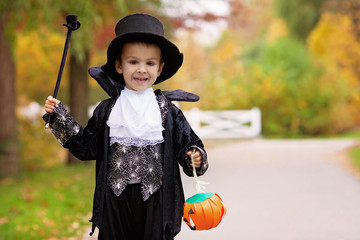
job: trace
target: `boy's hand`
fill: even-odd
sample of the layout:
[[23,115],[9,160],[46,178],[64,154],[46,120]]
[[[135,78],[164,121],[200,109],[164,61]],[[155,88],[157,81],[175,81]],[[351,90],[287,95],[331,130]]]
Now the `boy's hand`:
[[52,113],[52,112],[56,106],[60,103],[60,101],[56,99],[51,96],[49,96],[45,102],[45,109],[46,113]]
[[[201,153],[197,148],[193,156],[195,165],[195,168],[197,168],[201,167],[202,161],[202,155]],[[193,154],[193,150],[191,150],[187,152],[187,154],[191,160],[191,155]],[[193,168],[192,164],[193,163],[190,164]]]

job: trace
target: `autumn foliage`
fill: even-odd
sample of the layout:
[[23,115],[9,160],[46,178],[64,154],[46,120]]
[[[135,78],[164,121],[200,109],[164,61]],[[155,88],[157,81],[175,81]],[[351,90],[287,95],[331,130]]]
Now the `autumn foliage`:
[[[226,31],[216,45],[205,52],[200,52],[199,47],[193,39],[189,40],[193,45],[189,51],[185,51],[185,67],[193,71],[189,74],[180,71],[179,76],[185,89],[194,90],[201,95],[200,109],[249,109],[255,106],[261,108],[262,114],[263,134],[274,136],[307,136],[335,134],[355,128],[360,124],[359,113],[360,90],[358,66],[360,58],[360,44],[353,31],[354,26],[350,18],[345,15],[324,12],[316,26],[310,33],[305,43],[292,36],[287,29],[286,22],[281,19],[273,19],[265,30],[256,41],[247,41],[236,31]],[[198,73],[192,77],[191,73]]]
[[[260,22],[265,25],[250,36],[243,32],[251,27],[242,26],[238,28],[226,30],[219,41],[212,46],[203,46],[192,30],[174,40],[184,53],[184,65],[172,79],[156,87],[167,90],[180,88],[201,95],[201,100],[199,104],[181,105],[186,109],[196,106],[202,109],[248,109],[258,106],[262,112],[262,127],[264,135],[291,136],[333,134],[357,127],[360,122],[359,106],[360,100],[359,73],[360,43],[356,36],[354,23],[347,14],[324,11],[316,25],[309,34],[305,42],[294,37],[284,19],[272,16]],[[40,102],[50,92],[56,75],[63,42],[62,36],[55,34],[29,32],[20,36],[17,42],[17,88],[19,99],[33,99]],[[96,48],[96,43],[91,52],[92,66],[102,64],[105,60],[105,50]],[[94,81],[90,80],[91,96],[106,96]],[[62,87],[67,87],[66,76]],[[47,42],[41,41],[46,34]],[[248,19],[246,22],[255,22]]]

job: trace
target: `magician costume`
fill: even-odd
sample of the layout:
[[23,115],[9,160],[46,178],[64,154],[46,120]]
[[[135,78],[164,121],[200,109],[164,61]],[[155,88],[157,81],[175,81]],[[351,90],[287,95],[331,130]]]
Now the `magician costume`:
[[96,183],[93,203],[92,234],[97,226],[99,230],[99,239],[131,239],[155,240],[166,239],[172,239],[180,231],[184,200],[179,164],[187,176],[193,176],[191,162],[187,154],[188,150],[197,149],[202,153],[202,165],[195,170],[199,176],[204,174],[208,167],[207,156],[202,142],[193,131],[180,109],[175,106],[171,101],[185,101],[194,102],[200,100],[197,95],[180,90],[170,91],[152,90],[152,88],[139,92],[130,90],[125,87],[123,76],[117,73],[115,67],[115,61],[118,57],[125,42],[138,41],[157,44],[162,49],[162,57],[165,64],[162,72],[154,84],[160,83],[174,75],[181,66],[183,61],[183,56],[175,45],[165,38],[162,23],[157,19],[147,14],[134,14],[121,19],[116,26],[115,30],[116,36],[109,45],[107,55],[107,63],[100,67],[89,68],[89,73],[108,94],[110,98],[101,102],[96,108],[86,127],[80,126],[71,116],[61,102],[55,108],[51,114],[49,124],[52,132],[64,147],[69,149],[72,154],[81,160],[96,160]]

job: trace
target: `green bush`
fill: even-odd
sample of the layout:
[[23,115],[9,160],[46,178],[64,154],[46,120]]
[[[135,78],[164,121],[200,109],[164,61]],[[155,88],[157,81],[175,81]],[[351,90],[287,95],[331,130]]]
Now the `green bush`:
[[33,171],[50,168],[65,162],[66,156],[66,150],[62,148],[60,144],[49,130],[45,129],[45,124],[41,119],[40,115],[38,121],[32,121],[23,117],[19,117],[19,129],[20,149],[21,169],[24,171]]
[[346,79],[342,78],[336,69],[327,69],[320,63],[315,62],[304,44],[291,38],[283,38],[271,44],[260,42],[244,50],[241,56],[230,65],[226,67],[233,69],[233,74],[229,74],[227,69],[219,70],[214,67],[218,74],[211,75],[208,80],[202,107],[206,109],[248,109],[255,106],[261,108],[262,116],[263,134],[270,135],[293,137],[303,135],[331,134],[340,131],[353,124],[353,117],[349,114],[347,106],[352,89],[349,88]]

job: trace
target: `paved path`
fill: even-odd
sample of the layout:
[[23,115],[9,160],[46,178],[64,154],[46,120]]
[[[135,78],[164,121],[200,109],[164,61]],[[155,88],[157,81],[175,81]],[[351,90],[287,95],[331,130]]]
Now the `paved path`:
[[[354,140],[268,140],[257,139],[249,141],[244,141],[208,150],[210,165],[208,172],[200,180],[211,182],[207,187],[206,192],[216,192],[222,197],[228,208],[227,214],[217,228],[207,231],[191,231],[184,223],[181,233],[174,239],[179,240],[217,240],[221,239],[230,240],[360,240],[360,178],[356,176],[346,167],[345,150],[358,142]],[[183,177],[186,198],[196,193],[193,178]]]
[[[218,227],[209,231],[192,232],[185,224],[177,240],[197,240],[201,239],[212,240],[310,240],[360,240],[360,179],[351,173],[343,164],[344,149],[353,146],[356,142],[352,140],[262,140],[259,139],[216,148],[209,151],[210,168],[202,180],[210,182],[207,188],[209,192],[215,191],[222,197],[228,208],[228,213]],[[188,178],[183,181],[189,196],[193,194],[193,182]]]

